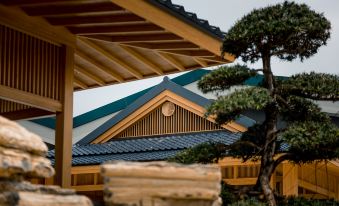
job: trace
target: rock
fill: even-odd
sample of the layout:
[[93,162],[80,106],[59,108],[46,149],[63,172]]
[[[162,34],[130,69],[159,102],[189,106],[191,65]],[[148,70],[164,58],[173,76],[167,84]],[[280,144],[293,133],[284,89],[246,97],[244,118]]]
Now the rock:
[[10,192],[0,193],[0,205],[5,206],[92,206],[91,202],[88,198],[84,196],[72,195],[66,196],[62,195],[48,194],[38,194],[31,192],[24,192],[18,191],[20,192]]
[[39,194],[47,194],[66,195],[76,195],[75,190],[71,189],[66,189],[58,187],[60,186],[48,185],[50,186],[32,184],[26,181],[22,181],[4,180],[0,180],[0,191],[14,192],[16,191],[27,192],[31,192]]
[[5,118],[0,116],[0,146],[7,148],[10,148],[17,149],[41,156],[45,156],[48,150],[47,146],[45,145],[40,137],[30,132],[18,124]]
[[47,158],[21,151],[17,149],[10,149],[0,146],[0,177],[5,178],[11,178],[19,176],[25,177],[36,178],[48,178],[54,176],[54,170],[50,162]]
[[34,178],[51,178],[55,173],[50,161],[45,157],[47,152],[47,147],[43,142],[40,137],[28,131],[19,125],[0,116],[0,205],[3,206],[92,206],[91,202],[87,197],[76,195],[74,190],[67,189],[63,189],[57,186],[34,185],[28,182],[22,181],[25,177]]
[[220,167],[211,165],[185,165],[163,162],[148,162],[144,163],[138,162],[127,162],[115,161],[101,166],[101,174],[104,178],[104,198],[106,205],[118,206],[122,205],[127,206],[186,206],[221,206],[221,201],[219,197],[221,187],[220,185],[221,177]]

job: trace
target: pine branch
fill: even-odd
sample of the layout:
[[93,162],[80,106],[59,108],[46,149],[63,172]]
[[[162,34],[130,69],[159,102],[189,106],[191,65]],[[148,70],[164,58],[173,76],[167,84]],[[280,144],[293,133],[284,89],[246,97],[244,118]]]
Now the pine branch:
[[240,65],[236,64],[238,65],[230,66],[224,66],[220,67],[216,70],[215,70],[204,76],[202,78],[198,83],[198,88],[204,92],[204,93],[216,91],[223,91],[230,88],[231,86],[238,85],[242,85],[244,81],[245,81],[249,78],[256,75],[258,71],[249,69],[247,66]]

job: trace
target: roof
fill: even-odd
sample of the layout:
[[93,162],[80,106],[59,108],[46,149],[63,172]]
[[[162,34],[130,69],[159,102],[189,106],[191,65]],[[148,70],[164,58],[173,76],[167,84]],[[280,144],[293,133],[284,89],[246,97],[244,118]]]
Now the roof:
[[[108,104],[80,115],[73,118],[73,128],[75,128],[96,120],[98,119],[122,110],[146,93],[151,90],[154,86],[138,92]],[[170,80],[178,85],[185,86],[201,79],[204,75],[208,74],[211,70],[197,69],[184,74],[174,78]],[[33,122],[49,128],[54,130],[55,126],[55,117],[46,117],[48,118],[43,118],[31,120]],[[249,79],[244,82],[245,85],[255,86],[261,83],[263,77],[261,74],[256,76]],[[245,126],[247,125],[241,124]]]
[[[105,132],[124,119],[148,102],[153,99],[157,96],[164,91],[170,91],[202,107],[206,107],[213,102],[212,101],[193,92],[171,81],[170,81],[168,77],[164,77],[164,80],[159,84],[154,87],[145,94],[126,107],[126,108],[94,130],[78,142],[76,143],[79,145],[89,144],[90,143]],[[242,123],[246,124],[246,126],[253,125],[255,121],[245,116],[242,116],[239,118]]]
[[[74,89],[75,91],[142,79],[196,69],[206,66],[216,66],[234,61],[234,56],[229,54],[221,58],[220,45],[222,44],[223,34],[219,28],[209,24],[207,20],[199,19],[195,13],[188,12],[181,6],[173,4],[170,0],[146,0],[142,1],[128,0],[86,0],[48,1],[39,0],[31,1],[19,1],[3,0],[0,4],[0,11],[6,24],[39,38],[56,45],[68,45],[75,48]],[[27,22],[28,28],[14,22]],[[50,55],[54,54],[46,52]]]
[[[73,118],[73,128],[78,127],[98,119],[114,113],[124,109],[129,105],[152,89],[155,86],[151,87],[123,98],[103,106],[85,113],[80,115]],[[199,70],[194,70],[174,78],[171,81],[179,85],[184,86],[199,80],[201,77],[210,72],[210,70],[198,69]],[[33,122],[44,126],[53,129],[55,128],[55,117],[46,117],[48,118],[43,118],[31,120]]]
[[219,27],[214,26],[210,25],[208,21],[203,19],[198,18],[196,14],[191,12],[186,11],[184,7],[180,5],[173,4],[171,0],[149,0],[149,2],[150,2],[158,7],[168,11],[168,12],[181,19],[206,32],[219,38],[223,39],[225,35],[225,32],[222,32]]
[[[164,160],[172,157],[182,150],[204,143],[211,142],[222,143],[227,145],[231,144],[240,138],[241,133],[233,133],[226,130],[215,130],[217,131],[200,132],[176,134],[154,136],[135,138],[111,140],[111,141],[101,144],[79,145],[72,147],[72,166],[85,165],[97,165],[109,160],[143,161]],[[48,152],[47,157],[54,161],[54,150]]]

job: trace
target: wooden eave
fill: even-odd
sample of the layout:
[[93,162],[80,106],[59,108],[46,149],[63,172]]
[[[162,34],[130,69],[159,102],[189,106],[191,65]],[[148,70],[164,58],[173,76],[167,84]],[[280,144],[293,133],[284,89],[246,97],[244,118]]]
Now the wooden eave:
[[[136,0],[50,0],[46,1],[38,0],[4,0],[0,6],[1,17],[0,22],[11,27],[30,34],[41,39],[60,45],[64,44],[75,46],[75,57],[74,90],[81,90],[168,74],[228,63],[234,60],[232,56],[227,54],[222,59],[220,52],[221,39],[207,33],[193,25],[184,21],[146,0],[134,1]],[[22,22],[30,22],[25,24]]]

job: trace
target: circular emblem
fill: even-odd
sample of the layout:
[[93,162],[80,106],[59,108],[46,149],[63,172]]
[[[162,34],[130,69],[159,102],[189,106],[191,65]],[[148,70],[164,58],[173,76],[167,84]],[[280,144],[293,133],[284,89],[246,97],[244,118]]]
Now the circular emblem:
[[162,106],[162,114],[165,116],[169,116],[173,115],[173,114],[175,110],[175,105],[171,102],[165,102]]

